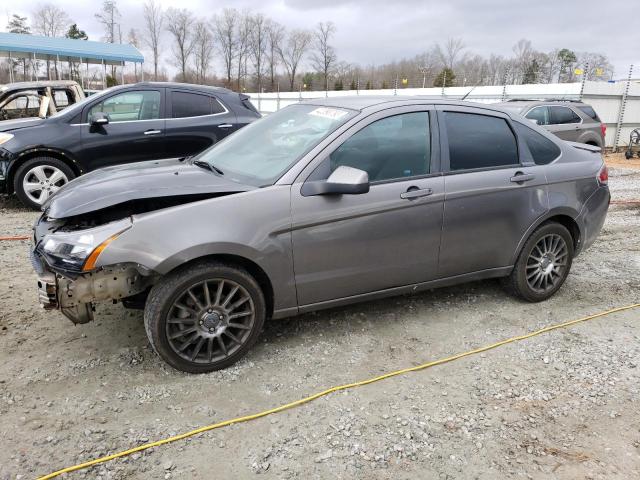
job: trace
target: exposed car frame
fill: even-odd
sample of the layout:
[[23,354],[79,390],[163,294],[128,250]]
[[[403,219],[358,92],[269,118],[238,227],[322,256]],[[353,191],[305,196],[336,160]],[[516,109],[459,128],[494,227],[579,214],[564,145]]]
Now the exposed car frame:
[[[45,81],[19,82],[2,85],[0,87],[0,121],[11,120],[22,118],[37,117],[46,118],[85,98],[85,94],[82,88],[77,82],[69,80],[49,80]],[[38,109],[38,113],[34,115],[24,115],[14,116],[10,118],[4,118],[3,113],[3,109],[6,104],[16,98],[30,92],[35,93],[40,99],[41,104]],[[57,105],[57,92],[63,93],[66,101],[63,105]]]

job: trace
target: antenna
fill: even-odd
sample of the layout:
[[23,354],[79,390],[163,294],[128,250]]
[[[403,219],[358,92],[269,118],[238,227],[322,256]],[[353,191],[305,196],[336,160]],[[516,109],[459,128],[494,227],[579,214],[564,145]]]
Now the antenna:
[[461,101],[464,101],[471,93],[476,87],[474,85],[461,99]]

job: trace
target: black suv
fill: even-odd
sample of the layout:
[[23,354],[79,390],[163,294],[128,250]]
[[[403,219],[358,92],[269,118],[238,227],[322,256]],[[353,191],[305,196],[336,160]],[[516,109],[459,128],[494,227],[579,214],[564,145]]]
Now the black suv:
[[115,87],[91,96],[46,119],[33,119],[0,122],[0,191],[16,194],[24,205],[37,209],[58,189],[72,179],[89,171],[110,165],[193,155],[208,147],[232,132],[260,117],[247,96],[221,88],[176,83],[151,82]]

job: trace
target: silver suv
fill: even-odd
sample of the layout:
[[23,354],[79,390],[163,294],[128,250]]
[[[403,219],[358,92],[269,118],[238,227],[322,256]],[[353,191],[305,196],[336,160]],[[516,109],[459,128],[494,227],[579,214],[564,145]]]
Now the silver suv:
[[549,101],[523,100],[514,99],[509,101],[493,105],[512,113],[517,113],[548,130],[564,140],[588,144],[603,148],[605,144],[606,124],[602,123],[596,112],[590,105],[575,101],[553,100]]
[[396,97],[343,97],[293,105],[250,124],[194,157],[110,167],[78,177],[51,196],[34,231],[33,265],[38,273],[40,302],[46,309],[58,309],[76,324],[92,320],[95,301],[122,301],[125,307],[144,308],[144,321],[150,344],[172,367],[189,372],[204,372],[228,366],[243,356],[259,336],[265,320],[387,296],[402,294],[469,281],[501,277],[507,290],[529,302],[546,300],[563,286],[575,255],[592,245],[603,224],[609,204],[606,169],[598,147],[562,141],[524,118],[482,105]]

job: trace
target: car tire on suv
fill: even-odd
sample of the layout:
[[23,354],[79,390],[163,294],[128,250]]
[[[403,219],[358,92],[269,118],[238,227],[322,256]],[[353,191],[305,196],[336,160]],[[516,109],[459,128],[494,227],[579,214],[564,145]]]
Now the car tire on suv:
[[242,358],[258,339],[266,317],[266,305],[263,292],[254,278],[242,268],[213,261],[205,261],[187,266],[169,274],[153,287],[147,299],[144,314],[145,329],[150,342],[156,353],[177,370],[192,373],[203,373],[225,368]]
[[561,287],[569,274],[574,254],[574,246],[573,239],[567,228],[557,222],[550,222],[539,226],[529,237],[522,249],[510,275],[503,280],[506,290],[518,297],[530,302],[539,302],[547,299],[554,295]]
[[46,199],[61,187],[75,178],[75,174],[71,168],[64,162],[56,158],[44,156],[38,156],[30,159],[21,164],[18,168],[14,177],[14,192],[21,202],[26,206],[32,209],[39,210]]

